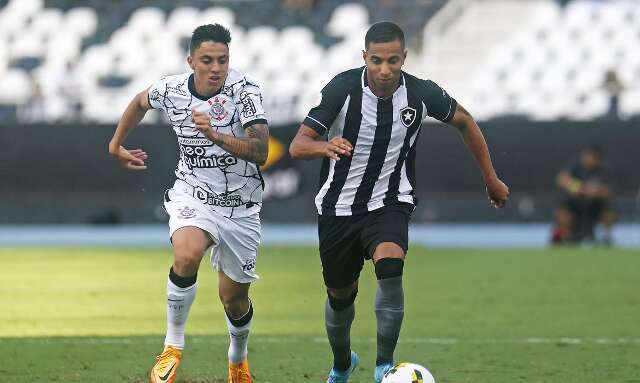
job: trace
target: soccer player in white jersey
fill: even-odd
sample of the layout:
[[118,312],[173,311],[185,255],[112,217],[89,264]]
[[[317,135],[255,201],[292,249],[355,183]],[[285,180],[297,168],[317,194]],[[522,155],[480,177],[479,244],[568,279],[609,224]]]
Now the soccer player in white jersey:
[[218,24],[197,27],[192,36],[187,61],[193,72],[165,77],[135,96],[124,112],[109,146],[109,153],[128,170],[145,170],[147,155],[142,149],[127,150],[122,145],[129,132],[136,127],[147,111],[152,108],[161,110],[170,122],[178,139],[180,154],[174,186],[164,194],[164,206],[169,215],[170,237],[175,258],[167,279],[167,331],[163,349],[152,369],[150,379],[152,383],[174,382],[185,344],[185,327],[190,307],[195,297],[197,271],[205,252],[211,247],[211,264],[219,273],[219,295],[226,314],[225,318],[230,336],[228,382],[249,383],[251,378],[247,361],[247,346],[253,310],[248,294],[251,283],[259,277],[255,271],[257,251],[261,236],[259,215],[263,182],[259,168],[267,159],[269,134],[259,86],[239,71],[229,68],[229,30]]
[[380,383],[384,375],[393,365],[393,355],[400,332],[404,311],[404,298],[402,279],[405,255],[408,247],[408,224],[415,205],[415,160],[416,143],[422,121],[428,116],[456,126],[483,174],[490,203],[501,208],[508,198],[509,189],[497,176],[492,164],[487,146],[479,127],[469,113],[440,87],[431,81],[419,79],[401,70],[407,54],[404,45],[404,32],[390,21],[373,24],[366,34],[363,55],[365,66],[346,71],[336,76],[323,88],[321,102],[309,112],[289,148],[291,156],[296,159],[324,158],[319,191],[317,197],[319,248],[328,298],[325,307],[325,327],[335,361],[326,383],[346,383],[358,364],[358,355],[350,349],[350,328],[355,315],[354,303],[358,290],[358,280],[365,259],[372,259],[378,283],[375,304],[377,323],[377,355],[373,381]]

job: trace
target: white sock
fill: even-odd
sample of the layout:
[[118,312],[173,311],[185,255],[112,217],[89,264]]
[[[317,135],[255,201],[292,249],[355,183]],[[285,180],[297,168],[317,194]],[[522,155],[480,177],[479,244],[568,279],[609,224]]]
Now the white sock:
[[230,343],[228,353],[229,362],[236,364],[242,362],[247,358],[248,350],[248,342],[253,313],[252,305],[250,305],[248,312],[237,320],[232,321],[235,322],[243,322],[245,323],[237,327],[232,322],[225,312],[225,316],[230,336]]
[[190,286],[185,288],[177,287],[169,278],[167,281],[167,331],[165,339],[165,345],[169,345],[183,350],[185,343],[185,327],[190,308],[195,298],[197,287],[197,282]]

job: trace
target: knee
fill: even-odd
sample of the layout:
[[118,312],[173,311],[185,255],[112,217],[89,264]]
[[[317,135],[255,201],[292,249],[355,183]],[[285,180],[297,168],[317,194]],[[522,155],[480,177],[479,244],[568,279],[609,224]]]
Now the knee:
[[375,273],[378,280],[388,279],[390,278],[401,277],[403,274],[404,260],[400,258],[380,258],[375,264]]
[[187,269],[193,271],[197,271],[198,267],[206,249],[193,243],[187,241],[179,244],[174,244],[174,248],[175,264],[178,269]]
[[357,294],[358,288],[358,281],[356,281],[345,287],[337,288],[333,288],[327,287],[327,293],[329,298],[342,299],[347,299],[354,295],[355,300],[355,294]]
[[358,292],[357,288],[353,288],[347,293],[346,291],[341,294],[337,296],[332,293],[331,289],[327,289],[328,302],[332,309],[336,311],[341,311],[351,306],[354,302],[356,298]]
[[239,292],[228,292],[224,293],[220,293],[219,297],[225,311],[226,312],[233,317],[237,317],[245,313],[249,304],[249,299],[247,294]]
[[376,262],[383,258],[398,258],[403,259],[405,255],[405,250],[401,246],[396,243],[392,242],[382,242],[376,246],[372,257]]

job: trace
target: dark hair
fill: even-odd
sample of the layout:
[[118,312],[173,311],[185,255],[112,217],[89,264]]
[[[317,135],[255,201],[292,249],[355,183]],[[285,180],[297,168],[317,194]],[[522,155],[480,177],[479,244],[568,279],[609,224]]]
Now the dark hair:
[[382,43],[400,40],[403,49],[404,49],[405,43],[404,33],[400,27],[396,24],[392,22],[385,21],[373,24],[368,30],[365,37],[365,48],[367,48],[371,42],[378,43]]
[[228,46],[231,40],[230,33],[228,29],[221,25],[216,23],[217,24],[210,24],[202,25],[196,28],[193,32],[189,48],[191,53],[192,52],[199,47],[202,42],[209,41],[222,43]]

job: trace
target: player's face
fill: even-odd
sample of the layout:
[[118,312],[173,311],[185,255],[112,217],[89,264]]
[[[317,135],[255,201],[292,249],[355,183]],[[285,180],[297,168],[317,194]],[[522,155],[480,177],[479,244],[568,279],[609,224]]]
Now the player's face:
[[381,93],[388,95],[392,94],[398,86],[402,66],[406,57],[407,51],[403,49],[401,41],[397,39],[393,41],[381,43],[370,43],[365,51],[363,51],[363,56],[367,69],[367,78],[369,82],[373,84],[373,88]]
[[583,166],[589,170],[597,168],[600,164],[600,159],[598,155],[599,154],[594,153],[594,151],[590,150],[586,149],[588,150],[584,150],[581,154],[581,161]]
[[194,81],[196,86],[196,90],[206,96],[217,92],[223,85],[228,71],[229,61],[229,50],[227,44],[209,41],[204,41],[188,56],[187,60],[194,73]]

